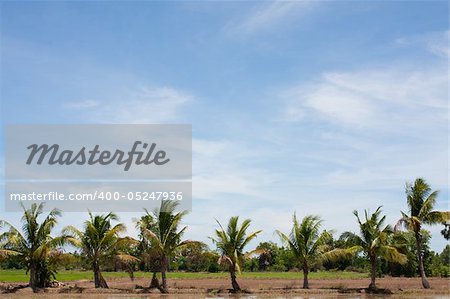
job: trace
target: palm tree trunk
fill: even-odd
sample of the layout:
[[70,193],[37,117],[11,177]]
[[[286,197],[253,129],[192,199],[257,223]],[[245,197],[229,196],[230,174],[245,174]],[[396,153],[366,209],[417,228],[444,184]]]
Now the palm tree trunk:
[[159,281],[157,277],[157,273],[155,272],[153,272],[153,274],[150,284],[149,288],[158,288],[159,290],[160,286]]
[[417,256],[419,264],[419,272],[421,277],[423,288],[428,289],[430,288],[430,285],[427,279],[424,268],[423,256],[422,249],[422,237],[420,233],[420,231],[416,232],[415,233],[416,242],[417,250]]
[[303,289],[309,289],[309,282],[308,280],[309,268],[307,264],[308,263],[304,263],[303,268]]
[[234,263],[230,266],[230,276],[232,284],[232,287],[234,292],[238,292],[242,290],[241,289],[237,281],[236,276],[236,267]]
[[167,282],[166,272],[168,268],[168,259],[165,255],[162,259],[161,264],[161,274],[162,282],[161,287],[160,289],[161,293],[168,293],[168,289]]
[[94,280],[95,288],[109,288],[106,282],[101,273],[100,267],[97,261],[93,263]]
[[160,289],[161,293],[168,293],[167,281],[166,274],[166,270],[162,270],[161,273],[162,280],[162,284]]
[[374,256],[370,256],[371,272],[371,282],[369,286],[369,289],[373,290],[377,289],[376,284],[376,276],[377,266],[376,257]]
[[36,263],[32,261],[30,264],[30,277],[29,284],[33,291],[36,291],[37,287],[38,289],[37,274],[37,267]]

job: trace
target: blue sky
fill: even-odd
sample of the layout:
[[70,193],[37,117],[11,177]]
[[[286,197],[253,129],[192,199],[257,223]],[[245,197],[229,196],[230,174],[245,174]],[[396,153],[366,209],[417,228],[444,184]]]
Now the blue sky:
[[[1,2],[0,78],[2,123],[42,123],[191,123],[193,128],[193,210],[186,219],[189,229],[187,237],[206,241],[215,227],[214,217],[224,222],[231,215],[252,218],[254,229],[265,230],[258,241],[275,240],[274,229],[289,230],[294,210],[300,216],[317,213],[325,219],[324,228],[336,228],[336,235],[346,230],[357,231],[352,211],[383,206],[389,222],[394,224],[405,207],[404,183],[424,176],[433,187],[441,191],[437,205],[441,209],[448,209],[448,105],[449,11],[448,2],[397,1],[393,2],[136,2],[124,2]],[[436,226],[433,231],[432,247],[439,251],[446,245]],[[68,213],[59,226],[82,223],[84,216]],[[18,214],[1,212],[2,216],[18,224]],[[121,214],[123,221],[131,224],[132,214]]]

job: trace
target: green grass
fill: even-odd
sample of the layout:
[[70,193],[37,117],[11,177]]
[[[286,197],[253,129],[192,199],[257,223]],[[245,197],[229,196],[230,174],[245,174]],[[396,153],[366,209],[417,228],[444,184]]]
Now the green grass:
[[[280,279],[300,279],[303,277],[302,273],[296,272],[244,272],[238,277],[251,278]],[[363,278],[367,278],[369,274],[343,271],[328,271],[326,272],[311,272],[309,276],[310,279],[329,279],[344,278],[348,279]],[[167,277],[170,279],[197,279],[220,278],[228,279],[229,274],[224,272],[214,273],[173,272],[169,272]],[[89,271],[83,271],[75,270],[73,271],[59,271],[55,278],[59,281],[82,280],[93,280],[93,274]],[[0,270],[0,282],[28,282],[28,276],[24,270]],[[101,272],[105,278],[117,278],[128,277],[127,272]],[[151,276],[151,273],[143,272],[135,272],[135,278],[144,277],[150,280]]]

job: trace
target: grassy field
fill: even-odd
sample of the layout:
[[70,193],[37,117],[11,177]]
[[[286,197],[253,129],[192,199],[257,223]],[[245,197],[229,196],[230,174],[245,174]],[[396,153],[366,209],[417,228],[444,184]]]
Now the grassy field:
[[[299,279],[303,277],[302,272],[244,272],[238,277],[251,278],[284,279]],[[328,271],[326,272],[313,272],[308,276],[312,279],[330,279],[345,278],[349,279],[358,278],[367,278],[369,274],[363,273],[341,271]],[[169,272],[167,277],[170,279],[197,279],[220,278],[228,279],[229,274],[224,272],[214,273],[173,272]],[[60,271],[56,276],[57,281],[86,280],[93,280],[93,273],[88,271]],[[28,276],[24,270],[0,270],[0,282],[28,282]],[[127,272],[102,272],[105,278],[117,278],[128,277]],[[144,277],[151,278],[151,273],[145,272],[135,272],[135,277]]]

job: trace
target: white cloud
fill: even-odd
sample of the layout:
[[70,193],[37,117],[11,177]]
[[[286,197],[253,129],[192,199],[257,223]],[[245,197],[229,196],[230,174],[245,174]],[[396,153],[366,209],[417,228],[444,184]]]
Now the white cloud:
[[100,103],[98,101],[88,100],[83,100],[85,101],[69,102],[63,104],[63,107],[69,109],[82,109],[91,108],[99,106]]
[[450,49],[449,44],[450,30],[445,31],[434,32],[418,35],[412,37],[404,38],[400,38],[396,40],[396,43],[401,46],[413,46],[418,45],[423,47],[431,53],[440,57],[446,58],[450,57]]
[[281,23],[307,13],[315,6],[316,2],[314,1],[270,1],[259,5],[247,15],[240,20],[228,23],[225,29],[226,32],[234,35],[249,35],[269,29],[279,25]]
[[84,118],[95,123],[128,123],[132,124],[145,123],[164,123],[178,120],[179,112],[184,105],[194,99],[191,95],[170,87],[142,87],[131,91],[118,89],[115,93],[111,93],[109,98],[102,100],[90,101],[70,102],[63,105],[63,108],[70,109],[82,110]]
[[287,103],[284,114],[286,120],[301,120],[306,117],[324,119],[332,123],[354,128],[388,129],[395,132],[401,129],[412,129],[419,126],[436,124],[445,125],[447,121],[447,88],[448,80],[445,68],[437,67],[410,69],[402,69],[394,66],[389,68],[359,71],[335,72],[324,73],[318,80],[290,88],[281,94]]
[[[294,86],[284,91],[281,95],[287,103],[284,112],[284,121],[302,121],[308,119],[319,119],[343,126],[349,129],[370,129],[392,133],[407,132],[412,130],[425,131],[439,127],[447,126],[448,118],[448,61],[439,59],[438,63],[434,62],[426,64],[422,61],[415,61],[406,66],[398,64],[383,65],[377,68],[346,71],[335,71],[325,72],[317,79]],[[429,33],[397,39],[396,44],[404,46],[419,46],[444,59],[449,57],[449,31]],[[430,61],[427,56],[425,61]]]
[[233,194],[241,196],[261,196],[263,195],[260,189],[260,185],[269,184],[275,177],[268,173],[264,168],[253,161],[255,156],[253,151],[246,146],[236,141],[226,141],[220,140],[216,141],[199,139],[193,139],[193,199],[200,199],[215,200],[220,194]]

